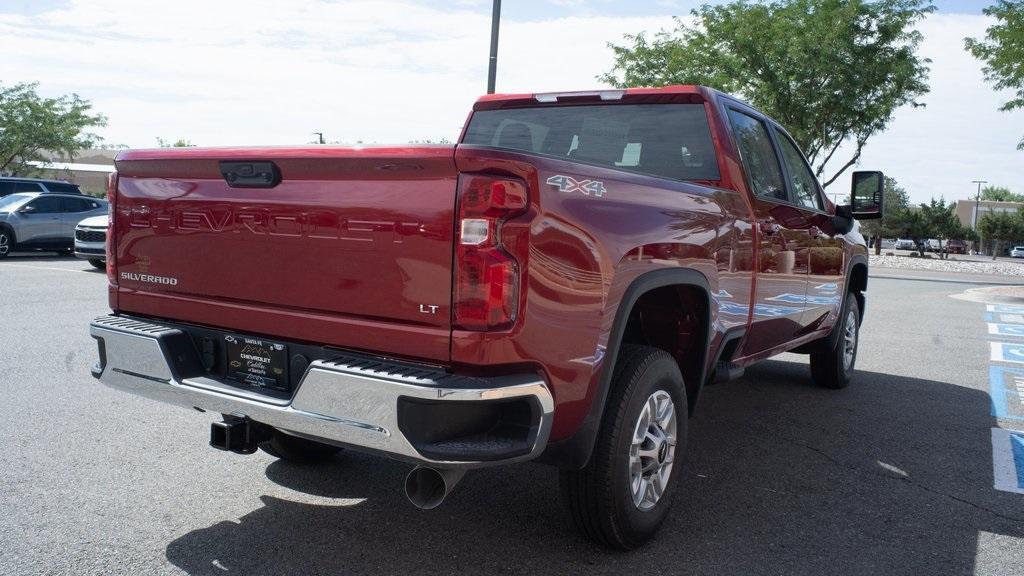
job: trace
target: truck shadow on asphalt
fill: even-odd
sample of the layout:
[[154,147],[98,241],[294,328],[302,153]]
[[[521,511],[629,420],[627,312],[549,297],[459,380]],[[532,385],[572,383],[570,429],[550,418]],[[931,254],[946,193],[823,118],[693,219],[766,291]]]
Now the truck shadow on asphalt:
[[359,500],[319,505],[262,496],[263,506],[241,517],[189,532],[167,545],[167,560],[190,574],[463,573],[611,573],[816,574],[962,574],[987,566],[986,572],[1008,573],[1016,553],[1004,551],[1002,571],[997,558],[977,558],[978,538],[1024,537],[1024,496],[993,490],[989,398],[983,391],[932,381],[862,371],[847,390],[827,391],[811,386],[806,364],[773,360],[749,369],[743,380],[707,389],[691,426],[690,447],[682,487],[659,537],[636,553],[610,553],[583,540],[573,532],[559,502],[556,470],[528,464],[470,472],[440,509],[416,511],[400,493],[407,465],[350,453],[325,466],[310,469],[276,461],[265,470],[269,479],[281,486],[318,497]]

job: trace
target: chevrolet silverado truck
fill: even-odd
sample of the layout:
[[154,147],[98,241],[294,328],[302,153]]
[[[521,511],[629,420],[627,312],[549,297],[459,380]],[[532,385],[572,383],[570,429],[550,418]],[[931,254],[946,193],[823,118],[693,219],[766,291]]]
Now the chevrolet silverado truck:
[[437,507],[467,470],[531,460],[557,466],[568,515],[585,536],[611,547],[630,549],[654,536],[680,484],[689,423],[705,386],[739,377],[747,365],[786,351],[810,354],[810,377],[822,387],[844,388],[853,374],[867,285],[867,250],[855,220],[881,216],[883,189],[881,172],[854,172],[849,206],[831,204],[794,141],[781,125],[736,98],[697,85],[660,88],[484,96],[476,102],[456,146],[133,149],[119,153],[109,191],[112,217],[106,258],[111,313],[90,324],[100,354],[92,375],[111,387],[186,408],[224,415],[212,425],[210,445],[245,455],[261,449],[274,457],[306,463],[325,461],[344,448],[361,450],[410,462],[405,494],[419,508]]

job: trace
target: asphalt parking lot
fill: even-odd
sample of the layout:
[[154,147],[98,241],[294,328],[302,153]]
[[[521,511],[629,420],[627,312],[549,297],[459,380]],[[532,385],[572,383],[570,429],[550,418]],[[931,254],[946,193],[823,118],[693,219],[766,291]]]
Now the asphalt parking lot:
[[1024,421],[1005,411],[994,417],[989,392],[991,343],[984,304],[948,298],[971,285],[885,278],[871,280],[855,383],[843,391],[813,388],[803,356],[787,356],[750,369],[742,380],[707,389],[693,421],[683,487],[659,539],[632,554],[609,553],[575,535],[560,507],[556,471],[532,464],[469,473],[442,508],[416,511],[400,492],[407,465],[348,452],[322,468],[281,463],[266,455],[238,456],[207,447],[211,415],[164,406],[104,388],[88,375],[96,353],[86,328],[90,319],[106,312],[106,278],[85,262],[68,258],[15,256],[0,262],[0,390],[0,429],[7,444],[0,455],[0,574],[377,574],[424,573],[513,574],[1024,574],[1024,495],[995,489],[992,428],[1024,430]]

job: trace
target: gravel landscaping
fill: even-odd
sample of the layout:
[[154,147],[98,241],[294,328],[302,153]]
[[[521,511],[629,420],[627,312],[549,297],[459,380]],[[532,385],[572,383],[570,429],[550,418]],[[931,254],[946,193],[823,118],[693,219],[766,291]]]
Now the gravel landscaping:
[[871,268],[885,268],[911,270],[922,270],[942,272],[1001,275],[1006,276],[1019,276],[1024,277],[1024,263],[1002,261],[950,260],[941,260],[937,258],[919,258],[904,256],[870,255],[870,264]]

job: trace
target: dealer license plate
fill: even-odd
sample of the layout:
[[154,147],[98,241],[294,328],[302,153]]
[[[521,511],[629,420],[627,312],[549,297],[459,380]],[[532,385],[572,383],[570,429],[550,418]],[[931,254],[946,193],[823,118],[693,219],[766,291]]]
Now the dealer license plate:
[[284,344],[258,338],[234,335],[225,335],[224,340],[227,356],[227,377],[240,383],[253,387],[287,391],[289,387],[288,374],[288,357],[287,348]]

